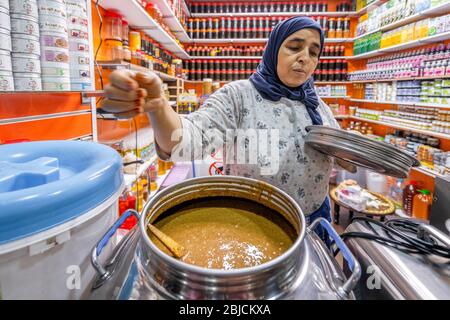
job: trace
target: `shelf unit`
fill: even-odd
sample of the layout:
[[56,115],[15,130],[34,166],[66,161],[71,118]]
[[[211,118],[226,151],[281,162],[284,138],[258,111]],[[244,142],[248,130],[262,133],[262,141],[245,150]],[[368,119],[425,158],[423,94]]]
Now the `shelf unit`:
[[450,79],[450,75],[446,75],[444,76],[439,76],[419,77],[406,77],[391,79],[387,79],[367,80],[351,80],[351,83],[370,83],[387,82],[408,81],[424,81],[429,80],[446,79]]
[[424,130],[407,127],[403,125],[399,125],[387,122],[382,121],[363,118],[364,117],[349,116],[349,119],[357,120],[359,121],[371,123],[378,124],[386,126],[393,128],[400,129],[413,132],[427,135],[435,137],[449,140],[450,139],[450,135],[427,130]]
[[376,50],[361,54],[348,57],[348,59],[353,59],[355,60],[359,59],[363,59],[375,57],[382,55],[385,53],[390,53],[397,52],[403,50],[414,48],[418,46],[434,43],[442,41],[449,40],[450,38],[450,31],[447,32],[431,36],[421,39],[411,41],[406,43],[400,44],[386,48]]
[[[259,43],[263,43],[268,41],[268,38],[253,38],[251,39],[192,39],[191,38],[190,43],[199,44],[217,44],[215,43],[221,44],[232,43],[230,44],[237,43],[244,43],[248,44]],[[326,38],[324,42],[327,43],[350,43],[354,41],[354,39],[352,38]]]
[[120,1],[122,0],[99,0],[98,2],[101,7],[108,10],[115,10],[121,13],[126,20],[130,22],[130,26],[143,30],[148,35],[153,39],[159,42],[166,49],[178,57],[184,59],[188,59],[189,56],[180,44],[167,33],[144,9],[136,0]]
[[348,99],[351,97],[347,96],[320,96],[320,95],[318,96],[322,99]]
[[359,17],[374,9],[378,7],[384,3],[388,1],[386,0],[376,0],[374,1],[363,8],[357,11],[353,16],[355,17]]
[[[189,58],[194,60],[197,59],[203,60],[216,59],[223,59],[227,60],[232,59],[236,59],[241,60],[241,59],[245,60],[258,59],[262,59],[262,56],[192,56]],[[345,56],[321,56],[320,59],[323,60],[331,60],[340,59],[344,60],[348,58]]]
[[440,108],[450,108],[450,104],[437,104],[433,103],[413,102],[392,101],[371,100],[361,99],[350,99],[350,101],[355,102],[363,103],[384,104],[401,105],[414,106],[421,107]]
[[250,16],[265,17],[283,17],[306,16],[316,16],[339,17],[351,17],[355,16],[357,12],[352,11],[350,12],[260,12],[238,13],[201,13],[191,14],[191,18],[210,18],[233,17],[246,17]]
[[368,35],[373,34],[380,31],[389,31],[399,27],[431,17],[439,16],[446,12],[450,11],[450,3],[447,3],[428,9],[405,18],[387,25],[383,26],[372,31],[366,33],[362,35],[355,37],[355,40],[359,39]]
[[140,66],[126,62],[117,61],[97,61],[98,65],[104,68],[115,69],[125,68],[128,69],[135,71],[145,72],[149,72],[150,71],[158,75],[162,80],[166,81],[170,81],[183,80],[180,78],[178,78],[159,71],[153,70]]
[[[138,169],[136,174],[124,174],[125,188],[126,191],[129,191],[134,183],[152,164],[156,162],[158,158],[157,155],[153,155],[151,159],[140,165]],[[135,165],[131,165],[129,166],[133,166]]]
[[181,42],[189,42],[190,39],[185,29],[168,4],[166,0],[156,0],[153,2],[157,5],[163,16],[164,21],[170,29],[177,37]]

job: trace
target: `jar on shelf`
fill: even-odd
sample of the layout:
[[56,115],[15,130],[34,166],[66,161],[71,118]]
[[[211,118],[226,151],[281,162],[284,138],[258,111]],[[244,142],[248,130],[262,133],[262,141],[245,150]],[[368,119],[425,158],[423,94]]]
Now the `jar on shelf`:
[[107,11],[104,16],[104,39],[107,40],[115,40],[122,41],[122,16],[119,14],[115,12],[111,11]]

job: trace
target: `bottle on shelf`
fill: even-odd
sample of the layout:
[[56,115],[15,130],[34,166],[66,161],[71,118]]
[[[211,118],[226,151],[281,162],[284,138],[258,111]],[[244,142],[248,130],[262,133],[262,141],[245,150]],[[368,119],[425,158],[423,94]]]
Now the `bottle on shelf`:
[[429,220],[429,216],[432,203],[432,198],[429,190],[425,189],[423,189],[418,191],[419,193],[414,196],[413,201],[413,207],[412,216],[415,218],[425,220]]
[[411,216],[412,216],[413,212],[413,200],[414,196],[418,193],[418,183],[415,181],[410,181],[406,186],[403,192],[403,208],[405,212],[406,215]]

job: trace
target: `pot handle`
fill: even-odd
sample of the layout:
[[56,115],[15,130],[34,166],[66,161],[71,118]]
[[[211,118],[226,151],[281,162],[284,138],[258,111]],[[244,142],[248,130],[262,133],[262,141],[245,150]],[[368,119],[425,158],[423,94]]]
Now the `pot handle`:
[[125,211],[107,232],[103,236],[97,244],[92,250],[91,257],[91,262],[94,268],[100,276],[102,278],[106,278],[109,276],[109,272],[102,266],[98,260],[98,258],[102,252],[104,248],[108,243],[110,239],[122,225],[125,221],[127,219],[132,215],[133,215],[139,220],[140,217],[138,211],[130,209]]
[[334,241],[342,253],[343,256],[347,263],[349,268],[352,273],[345,283],[338,289],[340,294],[347,297],[354,288],[359,280],[361,275],[361,268],[359,262],[355,258],[347,246],[339,235],[335,230],[331,224],[325,218],[319,218],[314,220],[308,228],[308,232],[313,232],[316,227],[320,224],[324,228],[325,228],[330,236]]

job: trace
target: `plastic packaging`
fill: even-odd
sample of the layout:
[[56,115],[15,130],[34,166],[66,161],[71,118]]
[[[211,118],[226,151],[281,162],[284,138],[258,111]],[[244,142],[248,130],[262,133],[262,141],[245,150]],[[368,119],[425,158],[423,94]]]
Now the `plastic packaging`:
[[414,196],[418,193],[417,188],[418,183],[415,181],[410,181],[406,186],[403,192],[403,208],[405,212],[408,216],[412,216],[413,210],[413,200]]
[[420,192],[414,196],[413,201],[413,209],[412,216],[415,218],[424,220],[428,220],[429,219],[430,209],[431,211],[432,198],[430,194],[430,190],[423,189],[418,191]]

